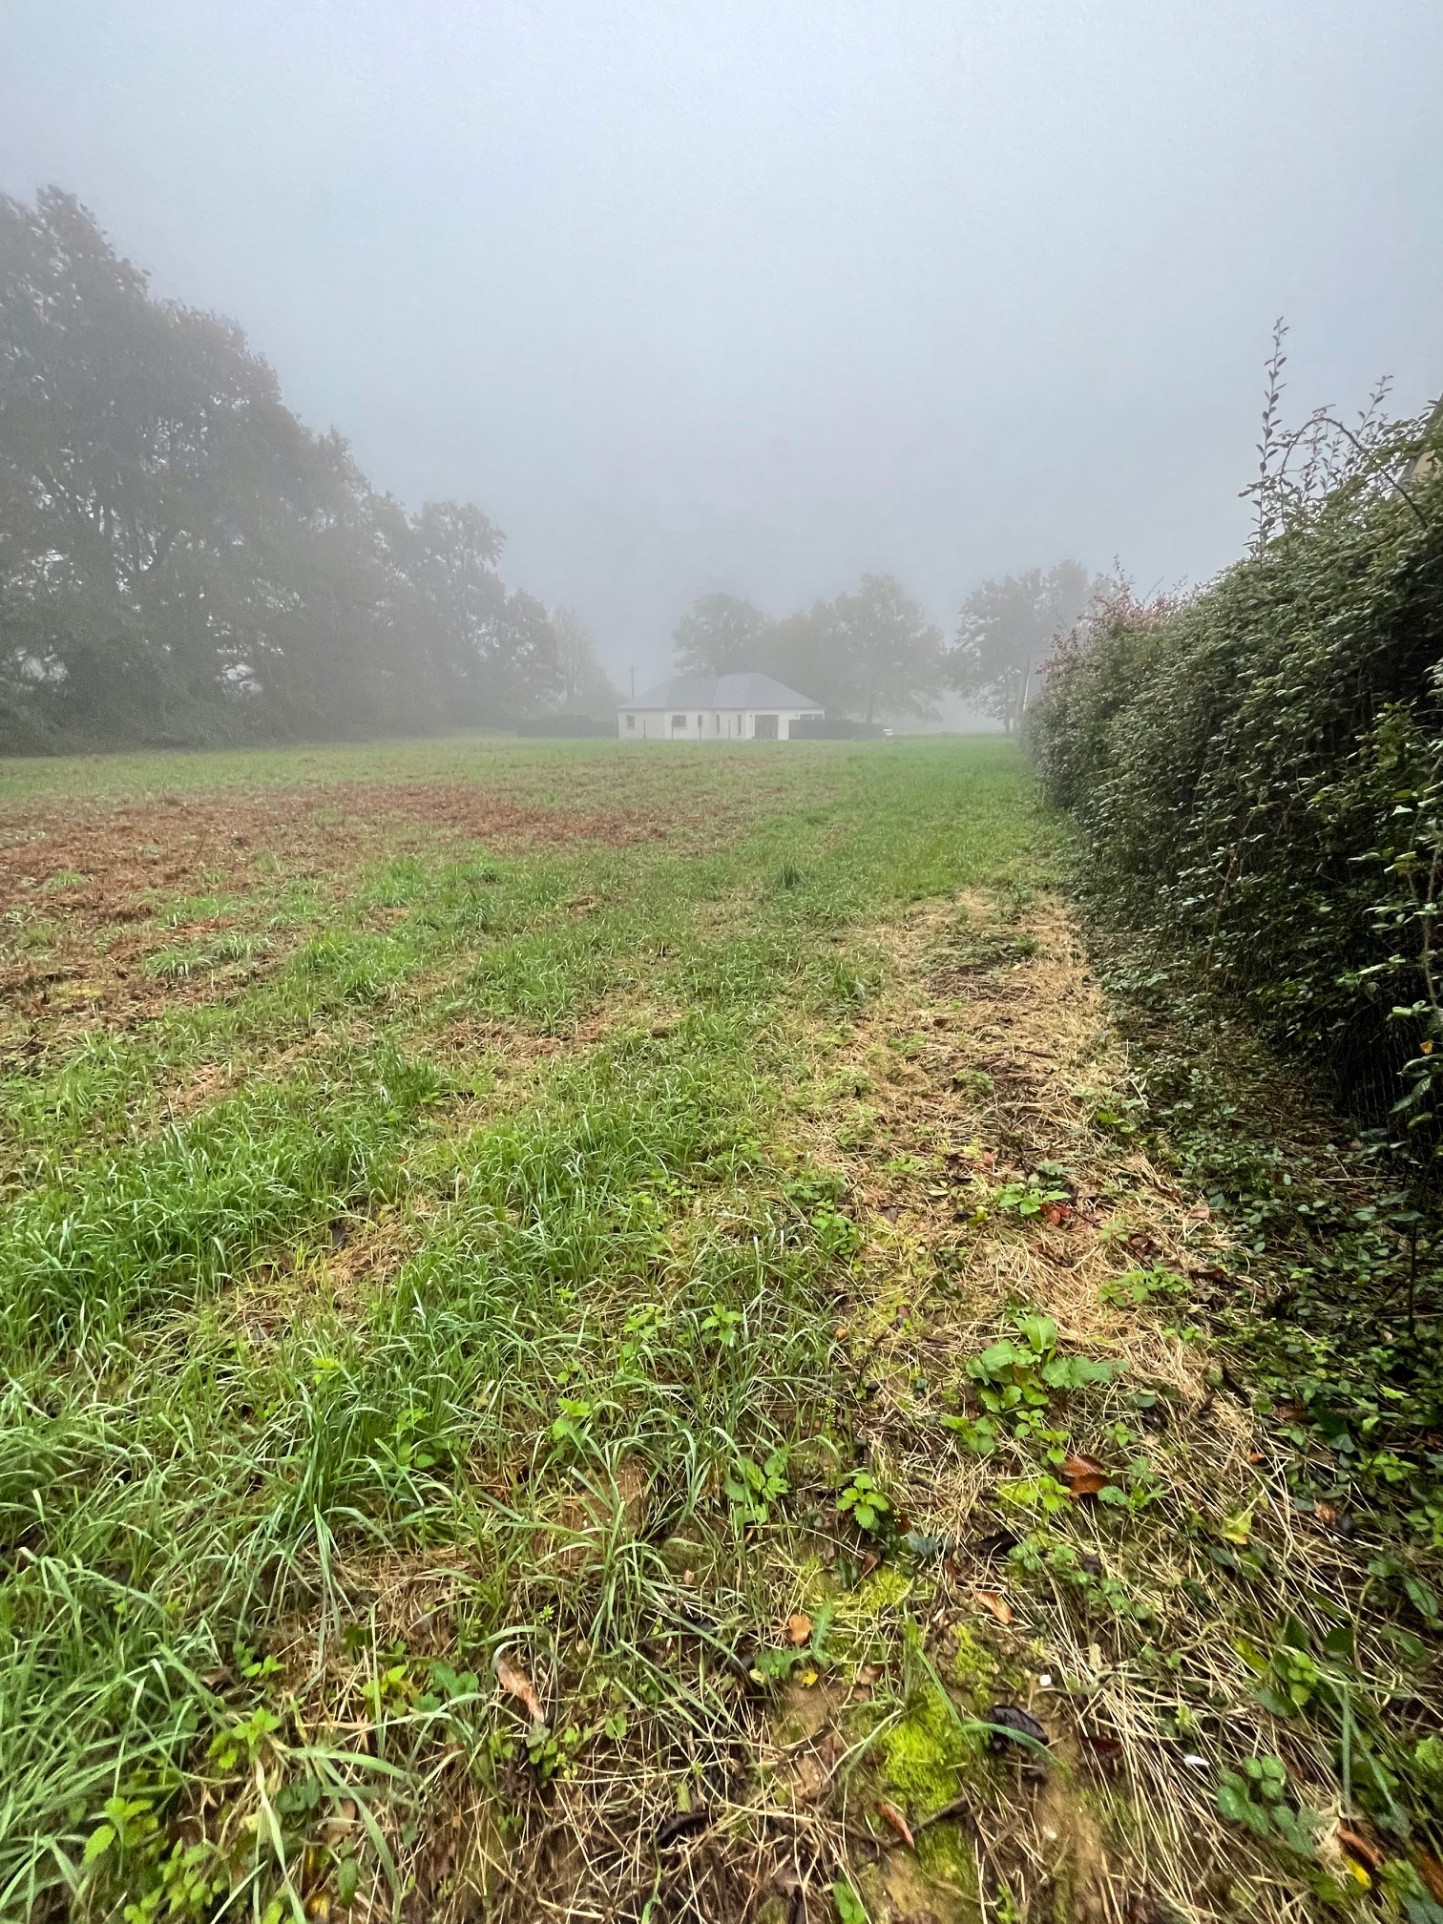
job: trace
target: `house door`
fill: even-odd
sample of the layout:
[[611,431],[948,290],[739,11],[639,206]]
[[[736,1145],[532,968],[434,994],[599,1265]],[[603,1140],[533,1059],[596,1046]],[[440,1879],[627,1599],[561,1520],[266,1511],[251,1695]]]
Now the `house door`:
[[778,716],[774,714],[759,714],[755,716],[754,731],[754,739],[778,739]]

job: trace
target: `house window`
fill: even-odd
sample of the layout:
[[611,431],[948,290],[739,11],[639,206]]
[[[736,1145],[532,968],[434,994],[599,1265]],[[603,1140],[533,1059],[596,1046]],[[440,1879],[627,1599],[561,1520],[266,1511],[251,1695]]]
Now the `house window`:
[[673,714],[671,721],[672,733],[685,732],[687,724],[687,717],[683,714]]
[[634,731],[635,725],[635,716],[629,713],[626,717],[626,727],[628,731]]
[[754,735],[755,739],[778,739],[778,716],[774,714],[759,714],[755,716]]

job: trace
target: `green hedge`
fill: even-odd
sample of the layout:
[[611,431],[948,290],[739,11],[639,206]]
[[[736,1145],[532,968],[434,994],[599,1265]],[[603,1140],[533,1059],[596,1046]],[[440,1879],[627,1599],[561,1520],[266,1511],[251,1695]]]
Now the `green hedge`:
[[1029,745],[1049,797],[1073,813],[1084,840],[1083,885],[1096,911],[1156,934],[1167,957],[1202,966],[1282,1044],[1314,1066],[1355,1113],[1421,1148],[1437,1143],[1443,1045],[1433,912],[1443,867],[1443,455],[1433,453],[1437,416],[1372,433],[1365,449],[1333,436],[1351,455],[1348,470],[1301,488],[1274,479],[1265,509],[1274,531],[1246,558],[1186,600],[1142,605],[1124,592],[1063,644],[1029,723]]

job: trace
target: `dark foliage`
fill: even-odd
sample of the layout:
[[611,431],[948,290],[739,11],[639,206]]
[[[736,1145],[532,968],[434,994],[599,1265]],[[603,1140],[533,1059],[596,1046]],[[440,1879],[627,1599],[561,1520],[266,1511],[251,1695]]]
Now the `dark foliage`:
[[1436,955],[1436,918],[1443,857],[1443,470],[1424,420],[1385,426],[1371,410],[1353,430],[1319,414],[1292,436],[1276,433],[1276,378],[1265,435],[1254,552],[1190,599],[1141,605],[1123,591],[1076,629],[1050,665],[1044,694],[1029,717],[1029,742],[1049,797],[1074,813],[1085,839],[1084,883],[1093,906],[1115,920],[1158,933],[1160,953],[1204,965],[1215,985],[1247,1007],[1273,1040],[1304,1060],[1356,1114],[1420,1156],[1437,1142],[1443,1028]]
[[683,616],[674,633],[675,662],[681,672],[717,676],[753,670],[766,652],[772,624],[751,602],[725,593],[715,592],[701,596]]
[[275,376],[231,323],[151,296],[144,274],[119,256],[74,198],[47,188],[31,204],[0,198],[0,753],[73,745],[163,744],[430,729],[507,720],[553,706],[568,685],[546,610],[527,595],[507,592],[495,571],[502,537],[477,509],[460,503],[430,503],[415,517],[370,489],[338,435],[314,435],[283,404]]

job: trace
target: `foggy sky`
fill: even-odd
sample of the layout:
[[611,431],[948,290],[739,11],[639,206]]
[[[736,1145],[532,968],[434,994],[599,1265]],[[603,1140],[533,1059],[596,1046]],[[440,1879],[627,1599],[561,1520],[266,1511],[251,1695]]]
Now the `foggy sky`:
[[506,579],[581,610],[616,671],[661,667],[676,616],[698,592],[725,587],[782,614],[873,569],[893,569],[949,627],[961,596],[985,575],[1074,555],[1096,568],[1119,556],[1144,587],[1205,576],[1239,551],[1271,321],[1293,322],[1290,406],[1360,403],[1376,374],[1392,370],[1409,409],[1443,389],[1443,4],[1435,0],[443,0],[0,0],[0,187],[21,194],[51,179],[76,192],[159,291],[231,315],[278,370],[287,400],[315,428],[340,427],[373,481],[413,506],[442,494],[474,499],[506,532]]

